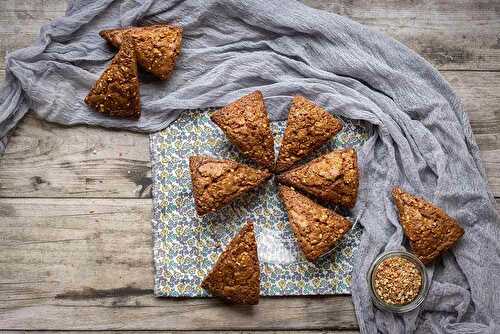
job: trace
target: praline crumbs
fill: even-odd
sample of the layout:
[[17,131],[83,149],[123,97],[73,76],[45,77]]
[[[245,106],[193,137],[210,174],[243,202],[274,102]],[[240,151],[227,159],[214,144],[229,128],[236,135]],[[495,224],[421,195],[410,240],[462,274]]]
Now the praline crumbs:
[[337,242],[349,231],[352,226],[350,221],[337,213],[318,204],[289,187],[283,186],[279,186],[279,193],[288,214],[288,219],[294,233],[296,239],[305,256],[309,261],[313,262],[334,247]]
[[260,292],[260,273],[259,262],[253,225],[250,221],[242,228],[238,234],[229,244],[226,249],[219,257],[211,272],[206,277],[200,285],[214,295],[222,298],[229,302],[239,304],[258,304]]
[[461,238],[464,233],[463,229],[456,220],[447,215],[443,210],[422,198],[410,194],[399,188],[394,188],[392,194],[399,212],[400,223],[403,227],[405,234],[409,239],[411,249],[424,264],[430,263],[450,248]]
[[189,160],[189,165],[191,174],[193,193],[196,209],[198,215],[203,215],[209,212],[213,212],[226,205],[236,198],[252,189],[256,188],[272,176],[268,170],[261,170],[230,160],[220,160],[205,156],[192,156]]
[[139,118],[141,111],[140,105],[139,84],[135,50],[131,39],[127,38],[109,66],[105,70],[96,82],[84,100],[86,104],[94,108],[97,112],[113,116],[125,118]]
[[151,25],[153,26],[120,28],[104,30],[99,33],[101,37],[105,39],[111,44],[116,47],[120,47],[127,36],[132,38],[137,56],[138,62],[143,68],[162,80],[166,80],[171,74],[175,66],[177,56],[180,54],[183,28],[169,25]]
[[422,287],[423,281],[421,273],[414,263],[405,258],[397,256],[393,256],[382,261],[375,270],[374,275],[374,290],[379,299],[388,304],[397,305],[405,305],[413,301],[418,295]]
[[352,149],[337,150],[333,151],[313,160],[306,164],[286,172],[278,177],[278,181],[281,183],[310,194],[331,204],[337,204],[349,208],[354,208],[357,198],[359,180],[356,150]]
[[274,140],[270,126],[267,110],[263,98],[261,91],[256,91],[245,96],[215,112],[211,115],[211,119],[215,124],[219,126],[232,143],[244,154],[262,166],[268,169],[272,169],[274,164]]
[[302,159],[327,142],[342,129],[342,124],[339,120],[322,108],[302,96],[295,96],[292,101],[292,105],[289,111],[287,123],[276,164],[275,172],[281,172],[288,169],[297,162]]

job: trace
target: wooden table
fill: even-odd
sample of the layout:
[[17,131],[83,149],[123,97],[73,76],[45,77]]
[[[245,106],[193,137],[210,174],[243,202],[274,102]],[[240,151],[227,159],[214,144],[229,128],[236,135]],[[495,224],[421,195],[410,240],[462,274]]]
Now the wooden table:
[[[67,127],[46,123],[28,115],[13,133],[7,152],[0,160],[0,331],[15,330],[179,330],[278,331],[293,330],[310,331],[323,330],[349,332],[358,330],[350,296],[319,297],[263,298],[260,305],[251,309],[240,307],[229,307],[214,299],[158,299],[153,297],[153,276],[151,230],[151,182],[147,135],[82,126]],[[361,0],[306,0],[309,5],[348,16],[398,39],[422,55],[437,67],[462,98],[479,146],[491,189],[497,198],[497,209],[500,202],[500,2],[495,0],[424,0],[420,1],[390,0],[379,1]],[[0,0],[0,79],[4,78],[4,57],[6,52],[30,45],[35,39],[41,25],[64,13],[66,5],[62,0]]]

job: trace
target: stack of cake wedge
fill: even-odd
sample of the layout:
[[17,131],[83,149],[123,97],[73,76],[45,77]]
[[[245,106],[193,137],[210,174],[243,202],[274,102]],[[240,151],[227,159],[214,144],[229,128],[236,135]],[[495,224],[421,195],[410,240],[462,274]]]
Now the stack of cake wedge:
[[182,37],[182,28],[168,25],[155,25],[144,27],[132,27],[104,30],[100,32],[101,37],[107,40],[110,44],[119,49],[118,53],[97,80],[85,99],[85,103],[96,111],[109,116],[124,118],[139,119],[141,112],[137,63],[144,69],[162,80],[168,79],[174,69],[176,60],[180,52]]

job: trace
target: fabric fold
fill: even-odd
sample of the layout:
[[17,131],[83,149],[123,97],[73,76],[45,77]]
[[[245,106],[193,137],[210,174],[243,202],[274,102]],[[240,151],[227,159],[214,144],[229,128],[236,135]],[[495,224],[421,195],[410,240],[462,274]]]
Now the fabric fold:
[[[6,61],[6,85],[0,92],[0,141],[4,142],[6,136],[29,108],[41,118],[63,124],[85,124],[147,132],[153,132],[165,128],[185,109],[219,107],[255,90],[262,90],[272,120],[284,120],[291,96],[300,94],[340,116],[367,121],[373,125],[373,135],[358,152],[361,175],[359,199],[353,213],[362,214],[359,221],[364,228],[353,276],[352,293],[361,332],[396,332],[461,333],[475,327],[484,333],[498,332],[500,324],[500,292],[493,277],[500,277],[500,223],[468,119],[457,97],[448,84],[429,63],[399,42],[341,16],[310,8],[296,1],[235,0],[135,1],[71,0],[65,17],[56,19],[42,28],[41,36],[33,46],[10,53]],[[428,298],[422,310],[403,315],[393,315],[375,309],[370,300],[365,276],[370,264],[381,251],[401,248],[403,235],[390,193],[394,186],[399,186],[440,206],[461,224],[466,232],[460,242],[437,263],[428,269],[436,283],[431,285],[430,296],[439,292],[440,298]],[[184,44],[174,72],[169,81],[161,82],[147,75],[141,75],[142,116],[138,121],[113,119],[91,112],[82,100],[115,53],[98,34],[99,30],[122,26],[173,22],[184,28]],[[470,292],[470,301],[464,300],[460,288]],[[447,312],[450,305],[460,305],[458,311]],[[460,272],[464,275],[450,276],[449,272]]]

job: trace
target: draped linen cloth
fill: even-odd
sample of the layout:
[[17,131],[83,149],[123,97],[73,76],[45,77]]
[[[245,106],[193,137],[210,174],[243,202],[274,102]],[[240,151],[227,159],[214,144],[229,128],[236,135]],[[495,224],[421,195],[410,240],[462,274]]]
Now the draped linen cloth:
[[[341,16],[313,9],[293,0],[247,0],[243,1],[205,0],[166,1],[154,0],[70,0],[66,15],[44,26],[38,39],[32,46],[10,53],[6,60],[6,83],[0,93],[0,146],[5,147],[7,134],[30,109],[41,119],[68,125],[85,124],[147,132],[153,132],[167,127],[183,110],[220,106],[256,89],[263,91],[272,120],[285,120],[290,97],[301,93],[335,114],[372,123],[374,133],[358,152],[362,177],[358,202],[352,214],[362,213],[360,221],[364,229],[354,267],[351,291],[361,331],[367,333],[498,333],[500,329],[500,260],[500,224],[468,119],[457,97],[448,84],[430,64],[403,45],[390,38]],[[400,186],[410,192],[427,198],[458,220],[466,233],[454,248],[428,269],[432,282],[429,294],[422,308],[402,316],[377,310],[370,301],[365,273],[376,256],[384,250],[401,248],[404,236],[389,191],[395,186]],[[146,74],[141,74],[142,117],[138,121],[115,119],[90,111],[82,100],[115,53],[98,35],[100,29],[152,23],[174,23],[184,27],[183,48],[173,75],[169,81],[159,81]]]

